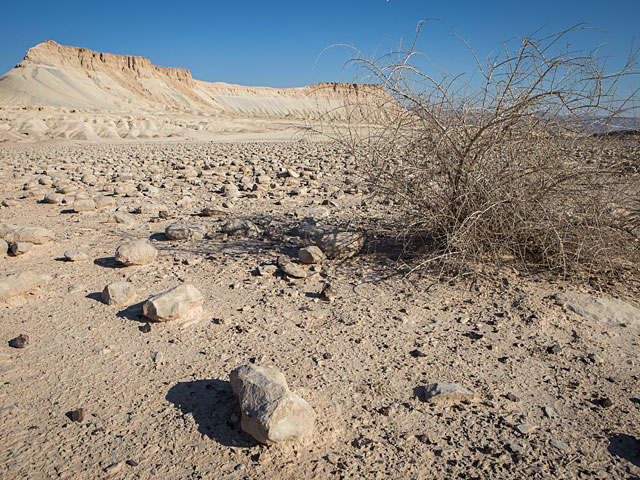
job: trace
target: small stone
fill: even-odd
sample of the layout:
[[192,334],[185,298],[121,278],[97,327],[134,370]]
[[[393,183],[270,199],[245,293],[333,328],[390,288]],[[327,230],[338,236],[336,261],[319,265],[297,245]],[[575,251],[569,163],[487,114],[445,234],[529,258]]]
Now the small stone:
[[523,447],[521,444],[517,443],[509,443],[508,446],[509,450],[513,453],[518,453],[522,452],[523,448]]
[[308,275],[307,271],[302,267],[292,262],[288,257],[284,256],[280,256],[278,259],[278,265],[283,272],[287,275],[291,277],[298,278],[306,278]]
[[201,215],[206,217],[219,216],[227,215],[228,211],[224,210],[224,209],[213,206],[209,206],[211,207],[206,207],[201,210]]
[[40,275],[27,271],[21,270],[17,270],[0,275],[0,302],[4,302],[11,298],[27,293],[39,287],[45,283],[51,280],[51,277],[46,275]]
[[568,450],[569,448],[567,444],[561,441],[556,439],[552,439],[551,441],[550,439],[550,445],[559,450],[564,451]]
[[436,404],[445,404],[456,403],[464,401],[476,401],[479,397],[473,390],[459,384],[442,382],[437,382],[424,387],[422,389],[425,401]]
[[413,350],[409,352],[412,357],[417,358],[427,357],[427,354],[426,354],[420,350],[416,349]]
[[130,466],[134,467],[139,465],[140,464],[136,461],[132,459],[127,459],[125,463]]
[[126,266],[141,265],[147,265],[151,263],[156,259],[158,252],[147,239],[140,239],[123,243],[117,248],[115,256],[116,261]]
[[85,417],[85,412],[84,408],[79,408],[70,412],[70,416],[72,421],[80,423],[84,421]]
[[89,255],[86,253],[82,251],[78,250],[69,250],[64,252],[63,256],[64,256],[65,260],[72,262],[79,262],[86,261],[89,259]]
[[561,352],[562,351],[562,347],[561,346],[556,344],[547,348],[547,352],[551,354],[556,354]]
[[138,328],[143,333],[150,333],[151,331],[151,326],[148,322]]
[[232,219],[225,223],[222,227],[222,232],[233,236],[254,237],[258,235],[259,231],[256,225],[252,222],[248,220],[236,219]]
[[143,308],[143,312],[145,316],[155,321],[162,322],[174,320],[191,320],[199,317],[202,312],[203,297],[199,290],[193,286],[185,283],[164,292],[151,298],[144,303]]
[[195,240],[204,238],[207,232],[204,227],[195,223],[187,222],[175,222],[165,228],[165,236],[170,240]]
[[58,204],[62,202],[65,197],[61,194],[57,193],[49,193],[47,194],[46,194],[42,201],[47,204]]
[[640,324],[640,309],[620,300],[616,299],[600,298],[578,293],[560,293],[555,295],[556,303],[564,306],[583,317],[603,322],[622,324]]
[[337,292],[335,288],[332,283],[326,283],[323,287],[323,288],[320,294],[325,300],[329,302],[333,302],[337,296]]
[[320,248],[316,246],[307,246],[309,247],[301,248],[298,252],[298,257],[301,262],[305,264],[317,264],[322,262],[326,257]]
[[29,338],[26,334],[21,334],[16,337],[10,340],[9,341],[8,343],[10,347],[21,349],[25,347],[29,342]]
[[549,406],[544,406],[543,409],[544,414],[549,418],[553,418],[557,416],[557,414],[553,408]]
[[597,354],[595,353],[592,353],[588,354],[588,359],[592,362],[596,364],[602,364],[604,363],[604,359]]
[[47,243],[55,238],[55,234],[51,231],[45,228],[39,227],[16,227],[5,234],[1,235],[7,243],[16,242],[27,242],[39,245]]
[[124,281],[116,281],[118,282],[113,282],[105,286],[102,292],[101,297],[105,304],[110,305],[119,306],[131,304],[134,300],[137,293],[135,287],[132,283]]
[[613,404],[612,400],[610,398],[606,397],[599,399],[598,402],[599,405],[604,408],[608,408],[612,406]]
[[522,434],[525,435],[537,428],[537,427],[531,424],[527,423],[522,423],[515,426],[515,429]]
[[73,208],[74,213],[79,213],[93,211],[97,208],[96,207],[95,202],[91,199],[79,199],[73,202]]
[[516,395],[510,392],[505,395],[506,396],[504,397],[513,402],[518,402],[521,400]]
[[124,467],[124,462],[115,462],[104,468],[104,472],[109,475],[113,475],[119,473]]

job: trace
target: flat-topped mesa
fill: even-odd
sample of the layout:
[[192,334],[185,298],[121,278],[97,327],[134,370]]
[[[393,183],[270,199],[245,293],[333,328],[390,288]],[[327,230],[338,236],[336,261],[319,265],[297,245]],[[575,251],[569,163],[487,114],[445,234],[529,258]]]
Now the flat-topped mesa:
[[185,68],[161,67],[152,64],[150,60],[144,57],[103,53],[84,48],[61,45],[54,41],[48,40],[35,46],[27,51],[23,61],[17,67],[23,66],[28,62],[33,62],[44,65],[63,66],[93,71],[119,71],[123,72],[130,71],[141,77],[152,77],[155,72],[189,84],[192,79],[191,72]]

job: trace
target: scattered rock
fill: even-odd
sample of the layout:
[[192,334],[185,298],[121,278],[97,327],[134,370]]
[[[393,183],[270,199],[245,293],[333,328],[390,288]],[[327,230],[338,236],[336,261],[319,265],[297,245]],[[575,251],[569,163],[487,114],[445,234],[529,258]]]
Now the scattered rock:
[[134,218],[129,215],[120,212],[116,212],[108,217],[106,222],[109,223],[114,223],[127,225],[131,224],[135,222]]
[[5,234],[1,235],[7,243],[18,242],[27,242],[39,245],[47,243],[51,241],[55,238],[55,234],[51,231],[42,227],[18,227],[9,231]]
[[287,275],[294,278],[307,278],[308,274],[305,269],[298,265],[292,262],[288,257],[284,256],[280,256],[278,259],[278,265],[283,272]]
[[140,239],[127,242],[119,246],[116,251],[115,258],[116,261],[126,266],[141,265],[147,265],[151,263],[156,259],[158,252],[147,239]]
[[556,439],[552,439],[551,441],[550,439],[550,445],[557,449],[561,451],[565,451],[569,449],[569,446],[565,443],[561,441]]
[[201,215],[206,217],[219,216],[226,215],[229,213],[225,210],[214,206],[208,206],[210,207],[206,207],[201,210]]
[[469,402],[478,400],[478,396],[473,390],[459,384],[442,382],[437,382],[424,387],[422,388],[425,401],[436,404],[448,404],[461,402],[465,401]]
[[303,399],[289,390],[286,380],[283,374],[273,367],[248,365],[237,368],[231,372],[230,378],[233,391],[239,400],[242,413],[241,428],[262,443],[269,444],[297,438],[309,432],[313,427],[316,415],[311,406]]
[[516,425],[514,428],[520,433],[524,435],[525,435],[537,428],[536,426],[529,423],[523,423]]
[[562,351],[562,347],[559,345],[558,344],[548,347],[547,348],[547,352],[551,354],[556,354],[561,352]]
[[337,291],[336,289],[331,282],[329,282],[324,285],[322,290],[320,294],[323,298],[329,302],[333,302],[335,299],[337,295]]
[[301,248],[298,252],[298,257],[302,263],[307,264],[317,264],[322,262],[326,257],[323,252],[319,247],[315,246],[307,246],[309,247]]
[[416,358],[420,358],[427,357],[427,354],[417,349],[415,349],[409,352],[412,357]]
[[606,397],[599,399],[598,402],[599,405],[604,408],[608,408],[612,406],[613,404],[612,400],[610,398]]
[[137,294],[135,286],[132,283],[124,281],[116,281],[105,286],[102,292],[101,297],[104,303],[108,305],[121,306],[131,304],[134,300]]
[[73,210],[75,213],[79,213],[93,211],[96,209],[96,203],[91,199],[76,199],[73,204]]
[[44,197],[42,201],[47,204],[58,204],[62,202],[65,197],[62,194],[58,193],[49,193],[44,196]]
[[143,333],[150,333],[151,331],[151,326],[148,322],[138,328]]
[[85,412],[84,408],[80,408],[73,410],[70,412],[70,416],[72,421],[81,423],[84,422],[85,418]]
[[505,395],[506,396],[504,397],[513,402],[519,402],[520,400],[516,395],[510,392]]
[[78,250],[69,250],[64,252],[63,256],[64,256],[65,260],[73,262],[79,262],[86,261],[89,259],[89,255],[86,253],[82,251]]
[[203,297],[199,290],[190,284],[182,284],[153,297],[146,301],[143,306],[143,312],[145,316],[155,321],[162,322],[176,320],[189,320],[198,318],[202,312]]
[[560,305],[565,306],[583,317],[604,322],[622,324],[640,324],[640,309],[633,306],[620,300],[614,299],[600,298],[578,293],[560,293],[555,295],[556,302]]
[[192,240],[204,238],[207,232],[203,226],[194,223],[180,222],[175,222],[165,228],[165,236],[170,240]]
[[16,337],[10,340],[9,339],[8,345],[11,347],[21,349],[25,347],[29,342],[29,338],[26,334],[21,334]]
[[252,222],[248,220],[238,219],[232,219],[225,223],[222,227],[222,232],[233,236],[254,237],[258,235],[259,231],[256,225]]
[[0,302],[4,302],[11,298],[27,293],[39,287],[52,279],[47,275],[40,275],[27,271],[19,270],[6,273],[0,277]]

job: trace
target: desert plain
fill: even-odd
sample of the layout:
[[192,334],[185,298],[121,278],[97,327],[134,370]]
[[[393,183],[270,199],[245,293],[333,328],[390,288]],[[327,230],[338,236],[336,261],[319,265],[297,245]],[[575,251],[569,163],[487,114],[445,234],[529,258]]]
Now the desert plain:
[[[3,288],[0,309],[0,478],[270,479],[275,478],[640,478],[639,312],[637,283],[614,282],[605,290],[542,273],[526,274],[515,269],[495,268],[470,280],[409,271],[420,262],[404,256],[389,227],[395,205],[372,195],[358,160],[343,146],[321,137],[302,134],[318,104],[327,109],[367,90],[353,85],[322,86],[322,99],[300,92],[199,83],[183,72],[165,72],[134,58],[114,56],[48,43],[31,50],[22,65],[0,80],[1,119],[0,170],[0,231],[7,247],[0,255]],[[315,411],[313,428],[300,437],[264,445],[242,429],[242,410],[230,382],[230,373],[240,366],[270,365],[282,372],[290,388]],[[185,283],[201,292],[201,306],[185,321],[153,321],[144,306],[147,299]],[[146,238],[158,254],[143,265],[125,265],[116,252],[122,244]],[[132,288],[124,303],[109,306],[102,291],[113,282],[128,282]],[[458,395],[431,396],[433,384],[457,384]],[[310,259],[299,251],[319,243],[322,251]],[[40,233],[31,239],[20,237],[21,227]],[[26,272],[30,275],[18,289],[14,281]],[[331,236],[347,241],[331,244]]]

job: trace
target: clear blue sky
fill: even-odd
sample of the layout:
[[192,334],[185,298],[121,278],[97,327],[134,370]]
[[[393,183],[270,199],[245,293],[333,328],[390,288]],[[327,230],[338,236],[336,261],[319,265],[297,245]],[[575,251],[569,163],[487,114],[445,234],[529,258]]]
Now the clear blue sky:
[[[145,56],[157,65],[189,68],[196,79],[278,87],[298,86],[323,81],[351,81],[351,75],[341,69],[347,57],[343,49],[333,49],[316,60],[321,51],[332,44],[351,44],[367,53],[388,50],[392,41],[409,40],[413,38],[418,20],[435,16],[446,21],[483,56],[499,47],[500,41],[531,32],[542,25],[553,31],[583,22],[605,29],[609,35],[594,34],[587,46],[606,41],[616,63],[625,56],[635,35],[640,47],[640,0],[620,0],[605,2],[601,0],[473,1],[410,0],[220,1],[104,1],[36,1],[21,0],[4,2],[0,19],[0,75],[22,60],[25,50],[49,38],[63,44],[84,47],[102,52]],[[468,71],[471,67],[470,58],[462,54],[459,43],[442,27],[421,37],[419,48],[450,71]]]

